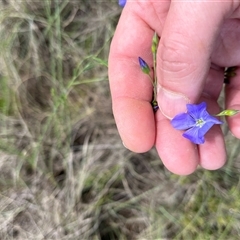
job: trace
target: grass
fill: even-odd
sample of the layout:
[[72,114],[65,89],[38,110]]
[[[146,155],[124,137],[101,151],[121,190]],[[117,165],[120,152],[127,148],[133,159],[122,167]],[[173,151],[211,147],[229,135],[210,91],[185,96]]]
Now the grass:
[[240,233],[239,222],[240,218],[239,185],[240,160],[238,151],[239,141],[233,138],[224,128],[229,157],[227,165],[219,171],[205,171],[200,169],[189,177],[182,177],[169,173],[163,166],[154,149],[144,154],[131,153],[123,147],[117,132],[111,111],[111,105],[107,74],[107,61],[109,45],[121,10],[115,1],[85,1],[55,0],[32,1],[4,0],[0,4],[0,137],[0,239],[99,239],[103,240],[124,239],[238,239]]

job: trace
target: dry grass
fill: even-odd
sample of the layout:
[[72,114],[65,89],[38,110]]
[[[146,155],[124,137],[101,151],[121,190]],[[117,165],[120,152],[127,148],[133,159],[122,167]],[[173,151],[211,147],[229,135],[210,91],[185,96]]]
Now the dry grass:
[[125,239],[237,239],[240,232],[238,221],[240,217],[239,208],[239,155],[238,150],[239,142],[227,134],[226,139],[229,152],[229,161],[224,169],[212,172],[200,170],[188,177],[179,177],[168,172],[163,166],[154,149],[146,154],[134,154],[123,148],[116,129],[111,111],[111,104],[108,86],[106,64],[109,46],[121,9],[117,5],[116,1],[73,1],[67,0],[57,1],[5,0],[0,3],[0,120],[0,239],[99,239],[104,240]]

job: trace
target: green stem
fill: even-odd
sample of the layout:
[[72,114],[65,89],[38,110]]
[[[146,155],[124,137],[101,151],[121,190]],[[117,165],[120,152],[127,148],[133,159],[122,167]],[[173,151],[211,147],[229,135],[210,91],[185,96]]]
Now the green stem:
[[154,79],[152,80],[153,82],[153,101],[157,102],[157,76],[156,71],[157,65],[156,67],[157,61],[157,49],[159,41],[159,39],[156,32],[155,32],[153,37],[152,44],[153,63],[153,73]]

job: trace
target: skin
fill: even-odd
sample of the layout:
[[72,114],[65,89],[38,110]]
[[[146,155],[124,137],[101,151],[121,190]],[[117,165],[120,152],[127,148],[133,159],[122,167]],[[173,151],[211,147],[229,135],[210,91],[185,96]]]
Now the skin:
[[[240,66],[240,1],[179,1],[129,0],[124,8],[111,44],[109,59],[109,71],[110,87],[112,96],[113,112],[120,135],[125,146],[132,151],[141,153],[149,150],[155,145],[161,159],[166,167],[175,174],[186,175],[193,173],[199,165],[206,169],[214,170],[222,167],[226,161],[226,153],[224,139],[220,126],[216,125],[205,135],[205,144],[197,145],[182,137],[182,132],[172,127],[169,119],[186,110],[186,103],[198,103],[203,101],[207,102],[209,112],[214,115],[220,111],[217,101],[223,85],[224,67]],[[142,57],[152,68],[151,42],[155,30],[161,38],[157,53],[158,101],[161,109],[154,114],[150,103],[152,96],[152,86],[148,77],[141,72],[138,62],[138,56]],[[236,77],[231,78],[230,84],[225,87],[226,103],[226,108],[240,110],[240,69],[236,69]],[[240,114],[227,118],[228,125],[233,135],[240,139]]]

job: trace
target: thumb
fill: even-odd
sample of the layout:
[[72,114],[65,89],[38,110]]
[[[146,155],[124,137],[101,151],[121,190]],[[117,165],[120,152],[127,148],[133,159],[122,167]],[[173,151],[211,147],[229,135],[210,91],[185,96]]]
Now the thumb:
[[189,1],[172,1],[167,18],[165,22],[158,50],[157,63],[157,74],[159,83],[158,92],[158,104],[163,114],[167,117],[172,118],[178,113],[186,111],[186,104],[196,102],[199,98],[203,89],[205,79],[210,67],[210,58],[216,37],[217,37],[224,18],[235,9],[232,1],[223,2]]

